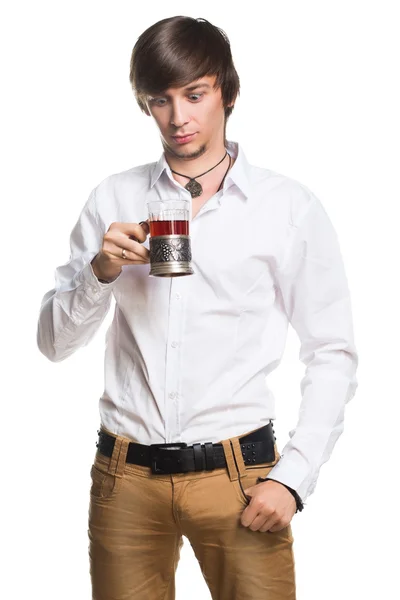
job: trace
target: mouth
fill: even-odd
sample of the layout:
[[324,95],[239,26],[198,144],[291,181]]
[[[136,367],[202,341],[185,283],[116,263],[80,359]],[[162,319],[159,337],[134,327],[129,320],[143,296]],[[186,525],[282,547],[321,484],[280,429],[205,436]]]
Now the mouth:
[[172,138],[176,143],[181,144],[183,144],[192,141],[196,133],[192,133],[184,136],[172,136]]

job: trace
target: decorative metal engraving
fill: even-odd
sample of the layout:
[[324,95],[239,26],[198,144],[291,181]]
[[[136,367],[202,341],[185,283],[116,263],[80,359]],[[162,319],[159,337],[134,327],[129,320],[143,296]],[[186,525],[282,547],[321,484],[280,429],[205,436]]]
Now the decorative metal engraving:
[[150,263],[159,263],[175,261],[176,262],[188,262],[192,259],[190,244],[190,240],[189,236],[158,236],[150,238]]
[[193,179],[189,179],[191,180],[185,185],[185,189],[187,189],[190,193],[192,197],[197,197],[201,195],[203,191],[202,187],[200,183]]

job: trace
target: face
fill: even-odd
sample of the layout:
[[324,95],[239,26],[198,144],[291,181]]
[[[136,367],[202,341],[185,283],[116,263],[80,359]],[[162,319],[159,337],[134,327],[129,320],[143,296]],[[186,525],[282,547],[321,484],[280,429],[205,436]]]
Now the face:
[[147,104],[149,115],[153,116],[159,129],[163,146],[166,153],[178,158],[186,160],[197,158],[209,150],[220,149],[224,144],[224,124],[225,118],[220,87],[214,90],[215,76],[205,76],[185,86],[177,88],[170,88],[161,95],[148,97]]

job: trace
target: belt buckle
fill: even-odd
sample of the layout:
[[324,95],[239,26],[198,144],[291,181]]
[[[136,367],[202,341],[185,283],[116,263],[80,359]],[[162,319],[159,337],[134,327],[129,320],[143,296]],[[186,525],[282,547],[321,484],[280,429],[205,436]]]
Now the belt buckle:
[[[161,456],[164,450],[174,450],[187,447],[187,443],[183,442],[176,443],[172,443],[158,444],[150,444],[150,453],[151,467],[152,473],[158,474],[162,474],[174,472],[181,472],[177,471],[166,470],[162,468],[162,466],[157,465],[157,460],[159,464],[163,462],[169,466],[171,456],[172,455],[168,456],[168,452]],[[161,453],[159,451],[160,449]]]

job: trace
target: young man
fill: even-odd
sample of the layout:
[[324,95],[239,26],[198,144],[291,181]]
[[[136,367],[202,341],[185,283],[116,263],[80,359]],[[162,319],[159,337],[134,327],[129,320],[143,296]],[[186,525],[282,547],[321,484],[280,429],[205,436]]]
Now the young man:
[[[93,339],[115,297],[115,314],[107,336],[104,392],[100,400],[101,424],[91,478],[89,517],[90,561],[93,595],[95,600],[175,598],[174,577],[184,534],[190,541],[214,600],[295,600],[295,576],[291,519],[314,490],[321,465],[327,461],[343,428],[344,407],[355,394],[357,358],[353,337],[349,291],[337,237],[322,204],[306,186],[273,171],[249,165],[239,143],[226,141],[226,124],[240,89],[226,34],[205,20],[176,16],[154,24],[140,36],[132,52],[130,79],[139,107],[157,123],[164,151],[159,161],[111,175],[93,189],[72,232],[70,261],[56,270],[56,287],[44,296],[38,324],[38,348],[52,361],[63,360]],[[194,275],[174,278],[149,277],[147,202],[159,198],[172,199],[185,196],[191,203],[190,230]],[[300,360],[306,365],[298,423],[280,455],[272,425],[275,414],[274,399],[264,380],[282,358],[289,321],[301,340]]]

